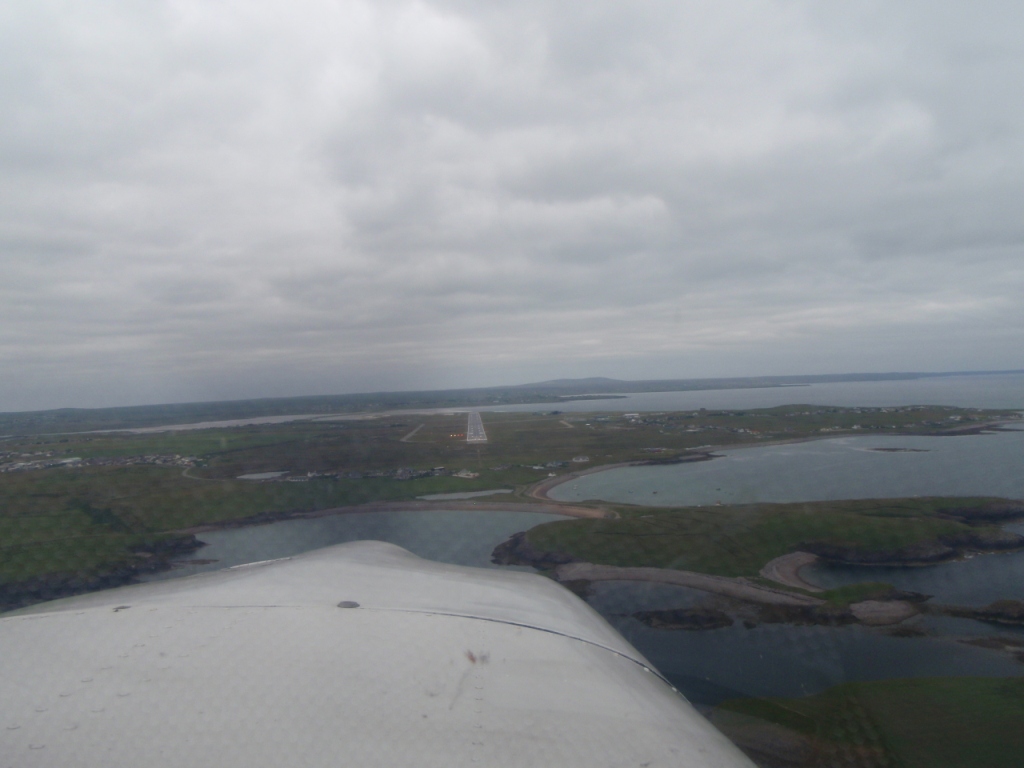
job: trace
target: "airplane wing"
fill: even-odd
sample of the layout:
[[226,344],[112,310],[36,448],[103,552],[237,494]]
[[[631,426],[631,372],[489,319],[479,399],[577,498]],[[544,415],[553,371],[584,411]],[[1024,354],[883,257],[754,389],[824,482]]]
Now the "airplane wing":
[[328,766],[686,766],[694,768],[750,767],[752,763],[699,715],[630,644],[581,600],[542,576],[433,563],[383,542],[355,542],[284,559],[50,602],[0,617],[0,768],[71,767],[138,768]]

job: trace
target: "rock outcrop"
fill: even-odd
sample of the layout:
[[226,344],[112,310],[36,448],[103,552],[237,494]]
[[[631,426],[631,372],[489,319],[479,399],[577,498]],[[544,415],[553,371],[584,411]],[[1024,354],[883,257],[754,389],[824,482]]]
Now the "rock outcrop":
[[804,542],[798,545],[799,550],[811,553],[831,562],[856,565],[905,565],[930,564],[951,560],[970,552],[1006,551],[1024,548],[1024,536],[996,528],[981,528],[950,536],[944,536],[932,541],[916,543],[906,547],[891,549],[868,549],[860,545],[823,541]]

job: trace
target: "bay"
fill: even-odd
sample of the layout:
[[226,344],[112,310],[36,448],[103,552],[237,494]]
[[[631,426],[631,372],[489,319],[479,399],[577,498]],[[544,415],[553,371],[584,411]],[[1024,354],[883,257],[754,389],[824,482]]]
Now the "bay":
[[1024,499],[1024,430],[1015,429],[987,434],[937,437],[864,436],[827,439],[788,444],[722,449],[712,461],[674,465],[623,467],[579,477],[551,489],[549,497],[561,501],[598,500],[654,506],[677,506],[835,500],[840,499],[927,496],[994,496]]
[[493,511],[431,510],[346,513],[204,532],[197,537],[206,544],[191,557],[199,562],[181,561],[172,570],[148,575],[143,580],[150,581],[185,576],[247,563],[293,556],[307,551],[350,541],[377,540],[396,544],[423,558],[439,562],[487,568],[508,568],[491,564],[491,554],[495,546],[514,534],[545,522],[568,518],[558,515],[513,511]]
[[954,375],[930,378],[886,381],[818,383],[807,385],[757,388],[641,393],[622,392],[623,397],[586,400],[567,400],[563,403],[492,406],[478,409],[506,412],[532,412],[558,410],[566,412],[589,412],[593,411],[638,412],[664,411],[767,408],[790,404],[805,404],[853,407],[880,407],[910,405],[945,405],[969,408],[1024,409],[1024,374]]

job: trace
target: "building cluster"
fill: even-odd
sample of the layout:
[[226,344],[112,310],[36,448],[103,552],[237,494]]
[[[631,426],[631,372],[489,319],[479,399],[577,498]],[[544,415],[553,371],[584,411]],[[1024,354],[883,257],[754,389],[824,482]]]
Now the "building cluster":
[[568,466],[568,462],[562,461],[549,461],[545,463],[532,465],[522,465],[526,468],[537,470],[546,470],[563,468]]
[[91,458],[69,457],[58,458],[51,452],[42,452],[34,454],[17,454],[9,453],[0,453],[0,473],[36,470],[61,467],[70,468],[101,466],[126,466],[149,465],[187,468],[198,465],[200,461],[198,457],[174,455],[145,455],[121,457],[97,457]]
[[761,431],[752,429],[731,427],[720,425],[693,425],[679,431],[689,433],[697,433],[707,431],[717,431],[741,434],[761,435]]
[[[417,469],[409,467],[401,467],[396,469],[356,470],[329,472],[319,472],[313,471],[302,474],[291,474],[287,472],[273,473],[258,477],[254,476],[244,479],[257,479],[267,482],[306,482],[313,479],[336,480],[384,479],[409,480],[432,477],[448,476],[469,479],[479,477],[479,473],[468,469],[450,470],[445,467],[435,467],[428,469]],[[570,465],[570,461],[549,461],[543,463],[528,465],[518,465],[526,468],[541,471],[547,471],[566,468]],[[513,468],[512,464],[501,464],[488,468],[493,471],[505,471]],[[586,463],[590,461],[589,456],[577,456],[571,459],[571,463]]]
[[[929,406],[914,405],[910,406],[875,407],[832,408],[820,408],[812,410],[789,412],[783,415],[788,417],[803,416],[832,415],[840,413],[853,414],[910,413],[931,410],[958,411],[966,410],[950,406]],[[947,421],[976,420],[984,417],[982,415],[976,416],[970,415],[954,414],[946,418]],[[966,409],[977,411],[981,409]]]
[[396,469],[354,470],[331,472],[309,472],[303,476],[280,477],[275,479],[286,481],[306,480],[315,478],[339,480],[348,479],[364,479],[387,478],[401,480],[409,480],[430,477],[457,475],[444,467],[436,467],[428,469],[417,469],[409,467],[401,467]]

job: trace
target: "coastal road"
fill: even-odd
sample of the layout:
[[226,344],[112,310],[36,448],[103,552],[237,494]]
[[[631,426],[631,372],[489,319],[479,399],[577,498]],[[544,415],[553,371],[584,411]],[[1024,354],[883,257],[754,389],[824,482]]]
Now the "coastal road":
[[467,442],[472,443],[480,443],[487,442],[488,438],[484,429],[480,413],[478,412],[470,412],[468,416],[467,434]]

